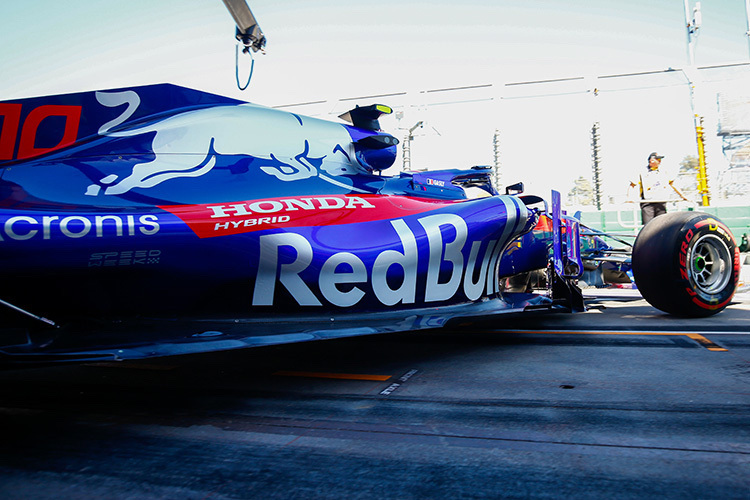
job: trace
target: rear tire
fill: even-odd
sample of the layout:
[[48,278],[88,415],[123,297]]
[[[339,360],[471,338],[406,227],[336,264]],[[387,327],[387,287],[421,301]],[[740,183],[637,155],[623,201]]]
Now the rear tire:
[[632,257],[633,274],[636,284],[642,295],[651,305],[670,314],[689,317],[705,317],[718,313],[730,303],[739,281],[740,267],[740,253],[732,233],[722,222],[706,213],[696,212],[675,212],[656,217],[643,228],[635,241]]

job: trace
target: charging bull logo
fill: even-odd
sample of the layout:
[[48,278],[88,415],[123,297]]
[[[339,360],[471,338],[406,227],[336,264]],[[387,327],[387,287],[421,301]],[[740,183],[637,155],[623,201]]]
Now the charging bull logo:
[[184,112],[139,128],[117,131],[110,131],[131,117],[141,103],[138,94],[132,91],[112,93],[98,92],[96,96],[100,104],[111,108],[127,104],[125,111],[118,117],[101,126],[98,134],[113,137],[130,137],[155,132],[152,145],[155,158],[151,161],[134,165],[130,174],[123,177],[114,174],[104,177],[88,187],[86,194],[91,196],[124,194],[135,188],[150,188],[171,179],[204,176],[216,166],[217,156],[229,155],[255,159],[254,163],[265,173],[285,182],[302,180],[314,177],[353,191],[361,191],[331,176],[355,175],[358,169],[350,136],[344,126],[249,104],[221,106]]

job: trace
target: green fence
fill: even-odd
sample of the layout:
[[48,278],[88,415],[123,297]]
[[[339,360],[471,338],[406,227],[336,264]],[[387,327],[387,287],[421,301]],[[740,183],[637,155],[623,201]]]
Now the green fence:
[[[636,225],[640,225],[640,210],[637,204],[633,204],[619,210],[585,211],[581,212],[581,221],[587,226],[607,232],[636,234]],[[699,207],[693,210],[708,213],[718,218],[728,226],[739,243],[743,234],[750,234],[750,206],[735,206],[729,207],[716,206],[712,207]]]

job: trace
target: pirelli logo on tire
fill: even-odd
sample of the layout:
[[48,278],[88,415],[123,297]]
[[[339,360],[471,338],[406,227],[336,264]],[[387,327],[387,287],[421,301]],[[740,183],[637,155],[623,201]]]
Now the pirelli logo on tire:
[[697,212],[676,212],[659,216],[644,227],[636,241],[633,252],[633,270],[637,285],[643,296],[655,307],[671,314],[690,317],[709,316],[722,310],[730,303],[739,281],[739,251],[734,237],[726,225],[708,214]]

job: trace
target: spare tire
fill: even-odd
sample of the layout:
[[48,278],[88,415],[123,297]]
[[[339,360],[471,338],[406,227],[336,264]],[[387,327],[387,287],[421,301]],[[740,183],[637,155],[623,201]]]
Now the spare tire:
[[652,306],[671,314],[690,317],[704,317],[718,313],[730,303],[739,281],[740,269],[740,252],[733,235],[726,225],[711,215],[700,212],[675,212],[656,217],[641,230],[634,244],[632,258],[633,275],[640,293]]

